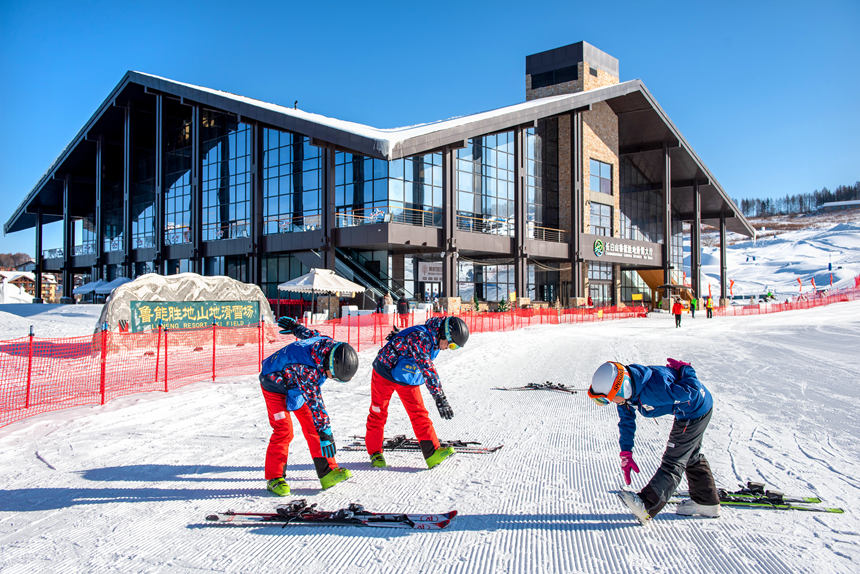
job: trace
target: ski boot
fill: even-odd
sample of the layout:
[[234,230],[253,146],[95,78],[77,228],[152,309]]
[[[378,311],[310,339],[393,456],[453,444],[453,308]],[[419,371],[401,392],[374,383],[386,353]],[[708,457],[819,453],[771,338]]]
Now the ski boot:
[[348,479],[353,475],[348,469],[338,467],[333,469],[329,472],[320,478],[321,485],[323,490],[327,490],[333,486]]
[[277,496],[289,496],[291,491],[289,486],[283,477],[277,477],[279,478],[272,479],[267,482],[267,490],[273,494]]
[[651,517],[643,502],[637,493],[626,490],[622,490],[617,493],[625,505],[629,508],[636,518],[642,525],[646,525],[650,521]]
[[690,499],[686,499],[676,505],[676,514],[686,516],[700,515],[701,516],[711,518],[719,518],[721,509],[719,504],[711,505],[705,505],[697,503]]
[[445,459],[455,453],[454,448],[449,446],[447,447],[441,447],[435,450],[433,454],[426,458],[426,461],[428,468],[432,468],[438,465]]
[[378,452],[373,454],[372,454],[370,458],[372,467],[377,468],[386,468],[387,464],[385,460],[382,452]]

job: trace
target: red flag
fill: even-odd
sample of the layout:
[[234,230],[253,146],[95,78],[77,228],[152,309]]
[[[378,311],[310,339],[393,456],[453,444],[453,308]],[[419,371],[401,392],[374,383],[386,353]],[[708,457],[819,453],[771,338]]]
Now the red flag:
[[812,276],[811,280],[811,284],[814,290],[816,288],[814,276],[813,278]]
[[832,288],[833,281],[833,277],[831,272],[830,274],[830,285]]
[[711,289],[711,285],[710,283],[708,284],[709,298],[712,297]]
[[730,280],[730,295],[734,296],[733,295],[733,288],[734,280]]
[[802,282],[801,278],[798,277],[797,279],[799,286],[799,291],[802,292]]

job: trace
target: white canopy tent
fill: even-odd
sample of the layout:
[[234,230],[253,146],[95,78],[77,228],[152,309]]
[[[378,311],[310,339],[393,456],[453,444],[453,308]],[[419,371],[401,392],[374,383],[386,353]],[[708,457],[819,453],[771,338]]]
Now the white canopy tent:
[[95,287],[94,292],[100,295],[109,295],[115,288],[120,286],[131,281],[131,279],[126,277],[118,277],[113,280],[109,282],[102,284],[101,286]]
[[84,295],[92,293],[98,288],[106,284],[105,280],[99,279],[98,280],[89,282],[81,285],[73,289],[73,295]]
[[365,291],[364,287],[337,275],[332,270],[326,269],[312,268],[309,273],[278,285],[280,291],[300,293],[308,293],[313,295],[315,308],[316,294],[347,294],[351,296]]

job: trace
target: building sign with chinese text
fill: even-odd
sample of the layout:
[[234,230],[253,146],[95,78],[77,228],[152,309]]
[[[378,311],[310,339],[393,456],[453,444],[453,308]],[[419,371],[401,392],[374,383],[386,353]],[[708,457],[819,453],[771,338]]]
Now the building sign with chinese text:
[[131,301],[131,332],[139,332],[157,328],[159,324],[165,329],[185,329],[207,327],[214,323],[220,326],[231,327],[257,324],[260,320],[260,301]]
[[651,267],[657,267],[662,265],[662,244],[589,234],[580,234],[580,245],[582,245],[582,259],[589,261],[604,261],[610,263],[641,265]]

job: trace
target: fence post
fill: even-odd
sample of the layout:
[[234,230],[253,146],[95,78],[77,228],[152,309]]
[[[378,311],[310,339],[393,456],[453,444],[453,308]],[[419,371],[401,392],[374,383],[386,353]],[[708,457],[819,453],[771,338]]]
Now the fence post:
[[157,384],[158,380],[160,357],[160,352],[161,336],[162,326],[160,318],[158,324],[157,343],[156,362],[155,369],[155,373],[154,382]]
[[263,319],[261,318],[258,324],[258,371],[261,371],[262,356],[263,350]]
[[214,382],[216,378],[216,328],[217,328],[215,320],[213,320],[212,329],[212,343],[213,347],[212,354],[212,381]]
[[101,404],[105,405],[106,383],[106,353],[108,330],[108,326],[106,322],[102,324],[101,339],[100,375],[100,388]]
[[28,354],[28,359],[27,380],[26,385],[25,408],[29,408],[30,396],[31,382],[32,364],[33,350],[34,328],[31,324],[29,333]]
[[168,392],[168,335],[169,329],[164,328],[164,343],[165,347],[164,366],[164,392]]

